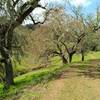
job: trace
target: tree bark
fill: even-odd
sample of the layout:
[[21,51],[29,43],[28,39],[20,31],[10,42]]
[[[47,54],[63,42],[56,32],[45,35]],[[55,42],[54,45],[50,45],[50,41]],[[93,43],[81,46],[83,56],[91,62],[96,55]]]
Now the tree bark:
[[69,63],[73,62],[72,61],[72,58],[74,54],[72,53],[67,54],[69,55]]
[[81,52],[81,61],[84,61],[85,57],[84,55],[84,51],[82,49]]
[[10,56],[10,52],[5,48],[2,48],[1,51],[1,55],[4,60],[3,61],[5,69],[5,87],[8,88],[9,86],[14,84],[13,73],[13,69],[11,60]]
[[13,24],[4,24],[3,26],[2,24],[2,29],[1,33],[2,39],[1,37],[2,41],[0,41],[0,46],[1,44],[0,50],[1,56],[3,60],[3,62],[2,62],[4,66],[5,70],[5,88],[8,88],[9,86],[14,84],[13,71],[13,69],[11,59],[12,44],[13,35],[13,31],[16,26]]
[[65,59],[64,55],[61,57],[62,59],[63,64],[67,64],[68,62],[66,58]]
[[10,58],[6,58],[5,61],[5,67],[6,77],[5,75],[6,84],[9,88],[10,85],[14,85],[13,70],[12,63],[11,64],[11,59]]

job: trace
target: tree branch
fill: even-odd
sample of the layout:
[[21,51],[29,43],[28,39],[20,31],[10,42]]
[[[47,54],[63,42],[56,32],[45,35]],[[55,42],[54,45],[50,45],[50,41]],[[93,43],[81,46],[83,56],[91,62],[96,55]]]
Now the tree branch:
[[[16,19],[16,23],[17,21],[20,25],[26,17],[38,6],[38,2],[41,0],[32,0],[31,2],[27,2],[23,4],[20,8],[21,15],[20,13],[19,15]],[[26,8],[27,8],[27,9],[26,10]]]
[[20,0],[15,0],[17,1],[12,0],[13,2],[13,7],[15,7],[18,3]]

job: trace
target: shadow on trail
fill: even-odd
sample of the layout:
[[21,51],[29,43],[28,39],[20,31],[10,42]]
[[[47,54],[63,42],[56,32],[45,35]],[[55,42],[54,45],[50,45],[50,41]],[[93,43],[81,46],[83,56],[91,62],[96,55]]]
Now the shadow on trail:
[[84,76],[89,78],[98,79],[100,78],[100,59],[96,60],[91,60],[87,61],[90,63],[85,63],[83,64],[79,63],[75,63],[70,65],[70,69],[69,67],[66,71],[64,71],[61,77],[62,78],[67,78],[79,76]]

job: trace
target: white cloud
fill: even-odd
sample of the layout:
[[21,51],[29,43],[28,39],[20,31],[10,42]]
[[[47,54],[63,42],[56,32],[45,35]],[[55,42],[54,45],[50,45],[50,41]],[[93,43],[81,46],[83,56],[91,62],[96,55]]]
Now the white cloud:
[[50,4],[61,4],[61,6],[64,2],[64,0],[41,0],[40,3],[40,5],[41,3],[44,7],[46,3],[47,5],[47,3]]
[[71,3],[72,4],[76,6],[84,6],[85,7],[90,5],[92,0],[72,0]]
[[[36,8],[33,12],[32,14],[36,22],[39,22],[37,21],[42,22],[44,21],[44,17],[46,10],[45,10],[41,8]],[[41,16],[41,17],[40,18],[40,16]]]

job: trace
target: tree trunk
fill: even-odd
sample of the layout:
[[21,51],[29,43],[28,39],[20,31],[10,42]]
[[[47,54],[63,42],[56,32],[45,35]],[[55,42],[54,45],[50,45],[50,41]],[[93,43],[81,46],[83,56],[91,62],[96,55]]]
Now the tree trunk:
[[67,64],[68,63],[67,59],[63,56],[62,55],[62,60],[63,64]]
[[8,57],[5,61],[5,67],[6,77],[5,75],[6,84],[7,86],[14,85],[14,81],[13,78],[14,80],[13,75],[13,69],[11,61],[10,57],[9,59]]
[[14,84],[13,72],[12,61],[11,63],[10,52],[5,48],[4,47],[1,51],[2,59],[3,57],[4,61],[3,64],[4,62],[5,72],[5,87],[8,88],[9,86]]
[[69,54],[69,63],[73,62],[72,61],[73,53],[69,53],[68,56]]
[[2,41],[0,41],[1,48],[0,49],[1,56],[3,60],[3,62],[2,62],[4,66],[5,70],[5,87],[8,88],[9,86],[14,84],[13,73],[13,69],[11,60],[11,56],[9,55],[11,55],[12,47],[13,31],[15,27],[15,26],[11,24],[12,25],[8,24],[6,28],[6,25],[2,26],[3,30],[2,29],[1,34],[2,38],[1,36]]
[[84,61],[84,52],[85,51],[81,50],[81,54],[82,58],[81,56],[81,61]]

